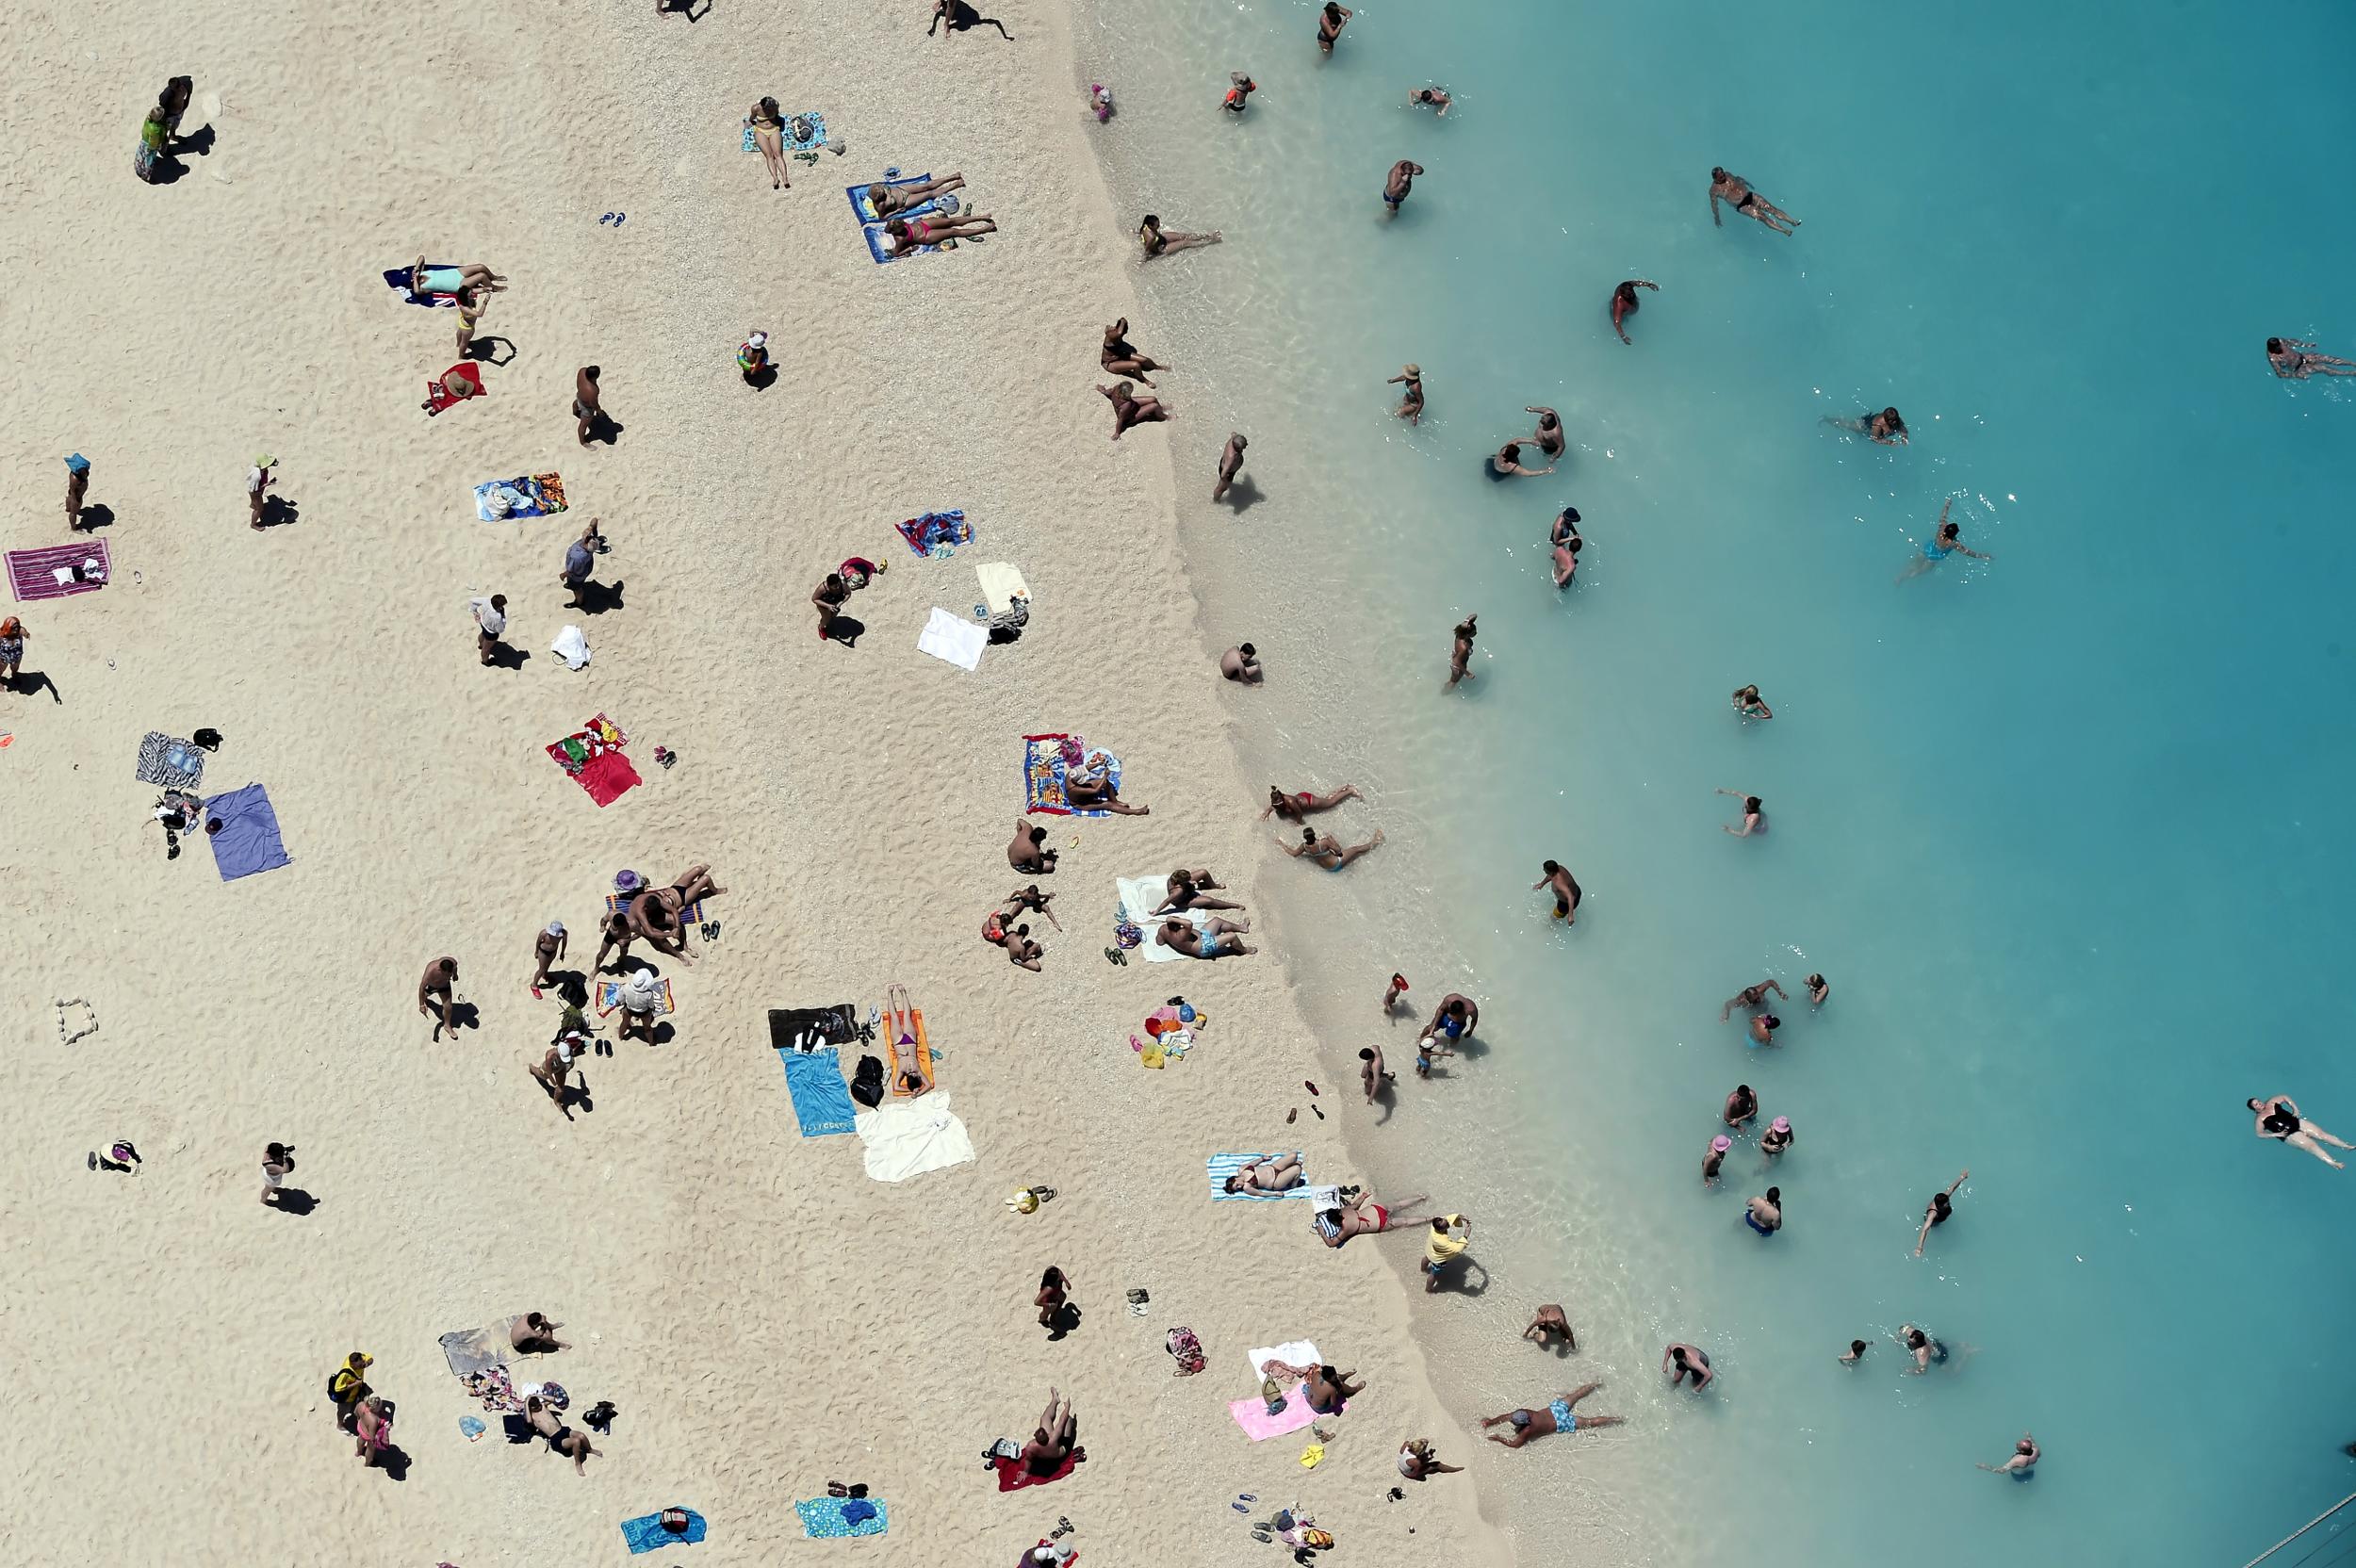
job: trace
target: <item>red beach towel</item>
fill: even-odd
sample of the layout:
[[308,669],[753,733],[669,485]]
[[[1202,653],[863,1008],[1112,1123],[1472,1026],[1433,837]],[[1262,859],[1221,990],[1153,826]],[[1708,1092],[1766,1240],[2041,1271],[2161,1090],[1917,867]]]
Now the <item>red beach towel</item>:
[[1002,1493],[1052,1483],[1067,1477],[1086,1458],[1085,1447],[1074,1447],[1055,1471],[1043,1476],[1032,1474],[1022,1460],[1000,1458],[992,1461],[992,1466],[997,1475],[997,1488]]
[[617,750],[607,749],[601,751],[585,762],[575,776],[599,808],[606,807],[629,790],[643,782],[625,755]]

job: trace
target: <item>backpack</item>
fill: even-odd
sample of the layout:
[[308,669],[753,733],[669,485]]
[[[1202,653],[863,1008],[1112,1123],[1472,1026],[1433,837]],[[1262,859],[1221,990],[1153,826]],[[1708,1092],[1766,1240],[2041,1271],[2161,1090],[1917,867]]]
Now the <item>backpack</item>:
[[1174,1327],[1166,1334],[1166,1349],[1176,1361],[1173,1376],[1182,1377],[1194,1375],[1203,1370],[1206,1364],[1206,1358],[1198,1338],[1188,1327]]
[[869,1109],[878,1108],[885,1095],[884,1070],[880,1060],[871,1055],[861,1055],[848,1089],[853,1099]]

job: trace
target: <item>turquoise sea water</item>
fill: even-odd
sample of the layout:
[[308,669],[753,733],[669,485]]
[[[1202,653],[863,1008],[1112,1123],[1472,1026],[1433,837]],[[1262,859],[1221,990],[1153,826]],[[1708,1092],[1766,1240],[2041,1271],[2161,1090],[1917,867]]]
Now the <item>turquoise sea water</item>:
[[[1082,30],[1084,76],[1112,82],[1122,112],[1101,135],[1123,214],[1227,232],[1226,246],[1149,266],[1137,341],[1182,367],[1163,379],[1210,639],[1257,641],[1274,677],[1235,702],[1247,751],[1286,788],[1356,780],[1373,799],[1324,820],[1392,841],[1343,877],[1294,867],[1284,945],[1332,1052],[1374,1038],[1407,1059],[1412,1030],[1375,1021],[1385,974],[1482,999],[1486,1052],[1402,1094],[1372,1142],[1383,1192],[1430,1191],[1475,1215],[1481,1276],[1420,1315],[1448,1401],[1467,1421],[1595,1378],[1631,1428],[1498,1455],[1482,1478],[1527,1550],[1591,1542],[1612,1561],[2240,1562],[2356,1485],[2343,1348],[2355,1178],[2251,1136],[2245,1097],[2287,1090],[2321,1123],[2356,1138],[2346,961],[2351,652],[2344,602],[2356,400],[2268,376],[2262,339],[2290,334],[2356,356],[2356,218],[2334,197],[2356,100],[2331,84],[2356,55],[2356,17],[2324,3],[1812,8],[1363,4],[1331,61],[1314,50],[1312,5],[1118,4]],[[1746,1140],[1711,1193],[1697,1173],[1724,1094],[1745,1080],[1800,1137],[1771,1177]],[[1490,485],[1475,470],[1534,402],[1562,410],[1575,447],[1556,477]],[[1742,984],[1829,974],[1830,1006],[1786,1005],[1779,1046],[1754,1052],[1717,1008]],[[1794,239],[1708,215],[1713,162],[1807,220]],[[1996,556],[1892,583],[1949,497],[1970,542]],[[1722,1378],[1701,1401],[1667,1396],[1655,1369],[1667,1338],[1710,1348]],[[1580,1324],[1582,1353],[1560,1364],[1513,1338],[1534,1302],[1553,1298]],[[1247,506],[1208,506],[1210,466],[1229,428],[1252,433]],[[1557,596],[1543,538],[1562,504],[1585,514],[1579,584]],[[1588,898],[1569,933],[1527,887],[1549,855],[1573,867]],[[1892,401],[1914,443],[1890,452],[1818,423]],[[1912,1379],[1888,1333],[1912,1319],[1957,1348],[1949,1369]],[[1478,679],[1443,695],[1449,625],[1481,612]],[[1958,1219],[1910,1257],[1922,1202],[1968,1165]],[[1979,1475],[2027,1427],[2049,1456],[2027,1486]],[[1741,1198],[1777,1181],[1789,1228],[1762,1244],[1740,1225]],[[1420,430],[1386,417],[1403,361],[1420,362],[1432,405]],[[1602,309],[1615,281],[1658,280],[1621,347]],[[1738,842],[1721,784],[1765,795],[1773,832]],[[1378,194],[1397,157],[1427,168],[1395,222]],[[1404,107],[1407,88],[1436,79],[1458,96],[1445,122]],[[1262,86],[1241,122],[1217,112],[1231,67]],[[1755,679],[1777,717],[1742,726],[1726,694]],[[1861,1369],[1834,1364],[1852,1335],[1876,1342]]]

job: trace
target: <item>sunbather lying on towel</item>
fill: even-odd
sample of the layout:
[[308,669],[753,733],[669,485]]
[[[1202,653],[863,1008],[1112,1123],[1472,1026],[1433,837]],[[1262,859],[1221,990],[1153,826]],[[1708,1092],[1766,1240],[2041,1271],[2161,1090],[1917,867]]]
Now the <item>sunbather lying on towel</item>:
[[1189,871],[1182,868],[1171,873],[1166,882],[1168,895],[1163,906],[1150,912],[1156,915],[1195,910],[1240,910],[1246,907],[1243,904],[1207,897],[1203,890],[1220,888],[1206,870]]
[[1051,1387],[1051,1397],[1032,1440],[1023,1446],[1022,1461],[1031,1475],[1052,1476],[1074,1450],[1076,1436],[1076,1419],[1070,1402]]
[[538,1396],[531,1396],[525,1401],[527,1418],[534,1430],[548,1440],[551,1449],[573,1460],[578,1475],[583,1472],[585,1459],[597,1453],[585,1434],[567,1426],[553,1409]]
[[972,238],[996,232],[997,226],[989,215],[949,217],[935,213],[912,219],[893,218],[883,226],[890,255],[897,256],[925,246],[938,245],[945,241]]
[[878,218],[887,218],[964,187],[966,182],[960,172],[950,175],[908,184],[894,185],[879,182],[869,185],[865,192],[866,199]]
[[1092,756],[1082,768],[1068,770],[1065,784],[1067,801],[1072,806],[1131,815],[1150,814],[1150,807],[1128,805],[1119,798],[1118,786],[1113,782],[1101,756]]
[[1200,929],[1183,919],[1172,916],[1156,929],[1155,941],[1192,957],[1211,959],[1231,956],[1249,956],[1257,951],[1235,939],[1235,934],[1249,931],[1249,922],[1237,923],[1212,916]]
[[1230,1193],[1250,1192],[1280,1193],[1301,1184],[1304,1180],[1300,1154],[1263,1155],[1247,1162],[1223,1182],[1224,1190]]
[[1006,850],[1010,865],[1018,872],[1032,875],[1053,874],[1058,851],[1045,847],[1046,829],[1031,824],[1026,817],[1019,817],[1015,833]]
[[417,296],[456,295],[463,289],[482,291],[503,291],[506,286],[506,278],[493,272],[485,264],[476,263],[455,267],[428,268],[422,254],[410,271],[410,291]]
[[1333,1188],[1340,1202],[1312,1209],[1313,1225],[1328,1248],[1340,1248],[1351,1235],[1381,1233],[1408,1223],[1424,1224],[1420,1217],[1413,1217],[1404,1212],[1419,1206],[1429,1199],[1421,1196],[1389,1208],[1376,1202],[1372,1194],[1354,1187]]

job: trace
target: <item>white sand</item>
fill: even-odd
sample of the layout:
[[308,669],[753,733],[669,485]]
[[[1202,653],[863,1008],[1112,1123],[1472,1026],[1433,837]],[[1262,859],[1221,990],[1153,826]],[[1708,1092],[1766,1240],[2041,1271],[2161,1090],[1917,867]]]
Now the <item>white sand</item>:
[[[1215,966],[1105,964],[1115,875],[1206,863],[1238,884],[1309,873],[1269,854],[1230,756],[1175,540],[1164,432],[1107,442],[1095,332],[1132,302],[1126,227],[1104,202],[1055,6],[1001,5],[1017,39],[924,40],[923,4],[778,9],[722,0],[695,25],[640,3],[401,11],[100,2],[20,14],[0,148],[14,371],[0,391],[8,548],[63,541],[61,454],[86,452],[119,577],[104,594],[11,607],[64,699],[0,693],[6,877],[19,903],[6,1021],[0,1463],[13,1478],[10,1560],[423,1565],[623,1561],[616,1522],[678,1503],[712,1522],[684,1564],[765,1563],[829,1478],[866,1481],[892,1511],[884,1541],[810,1548],[886,1563],[1007,1563],[1064,1514],[1095,1564],[1260,1560],[1230,1497],[1305,1505],[1357,1563],[1492,1560],[1503,1551],[1455,1476],[1384,1500],[1399,1439],[1428,1433],[1458,1462],[1475,1441],[1436,1413],[1377,1244],[1318,1248],[1301,1205],[1210,1205],[1202,1163],[1212,1150],[1301,1145],[1319,1178],[1343,1176],[1340,1085],[1322,1078],[1270,954]],[[696,859],[715,866],[723,937],[675,978],[678,1037],[589,1064],[596,1108],[568,1125],[526,1074],[557,1014],[524,992],[534,932],[562,918],[585,970],[613,871],[668,876]],[[892,1187],[864,1178],[856,1138],[798,1138],[763,1009],[880,997],[893,980],[914,989],[979,1162]],[[1042,976],[978,941],[1019,801],[1020,734],[1075,729],[1120,751],[1150,818],[1056,825],[1058,914]],[[541,1448],[466,1441],[435,1336],[537,1307],[577,1346],[530,1368],[622,1413],[583,1478]],[[142,732],[224,733],[205,792],[267,783],[294,864],[222,884],[201,836],[170,864],[132,767]],[[1314,1473],[1294,1438],[1252,1446],[1227,1420],[1243,1347],[1309,1337],[1370,1384]],[[964,172],[1006,233],[958,253],[872,266],[840,188],[885,167]],[[482,329],[514,345],[483,400],[426,419],[423,383],[453,362],[455,314],[398,305],[378,276],[425,252],[509,275]],[[976,562],[1019,563],[1039,603],[1030,634],[964,675],[914,650],[928,608],[972,606]],[[1052,1382],[1075,1396],[1089,1462],[1052,1489],[1001,1497],[978,1460],[991,1438],[1026,1435]],[[148,94],[185,70],[219,141],[175,186],[141,186],[128,167]],[[406,1479],[362,1468],[331,1421],[323,1380],[354,1347],[397,1407]],[[824,113],[849,144],[773,194],[737,124],[759,92]],[[541,751],[601,710],[627,729],[645,785],[600,811]],[[559,610],[564,543],[601,515],[627,605],[590,618]],[[872,629],[856,650],[816,642],[806,595],[845,555],[892,562],[851,609]],[[1149,1006],[1181,988],[1214,1020],[1190,1062],[1153,1074],[1125,1045]],[[473,482],[548,467],[564,473],[574,510],[527,524],[474,521]],[[452,953],[483,1027],[435,1043],[411,997],[422,967]],[[983,535],[949,563],[917,562],[889,525],[949,503],[966,506]],[[479,668],[466,599],[506,592],[521,672]],[[259,535],[246,528],[242,469],[270,449],[299,520]],[[1083,1327],[1047,1344],[1027,1303],[1047,1263],[1073,1275]],[[260,1147],[296,1143],[307,1217],[258,1206]],[[597,363],[616,447],[575,446],[571,373]],[[768,328],[784,377],[758,395],[735,377],[733,345]],[[121,1135],[147,1156],[136,1179],[86,1172],[83,1152]],[[1180,1381],[1160,1346],[1173,1322],[1201,1335],[1211,1369]],[[90,998],[100,1031],[61,1047],[51,999]],[[573,675],[547,648],[566,620],[587,629],[595,662]],[[1002,1202],[1026,1182],[1062,1194],[1028,1218]]]

